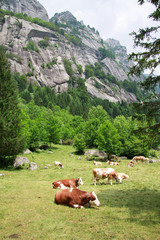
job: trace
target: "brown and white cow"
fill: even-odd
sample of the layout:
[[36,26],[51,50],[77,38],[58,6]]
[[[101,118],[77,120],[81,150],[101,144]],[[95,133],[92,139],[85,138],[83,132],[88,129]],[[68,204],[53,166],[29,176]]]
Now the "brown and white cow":
[[79,185],[83,185],[83,183],[82,178],[74,178],[76,179],[73,179],[59,180],[52,183],[53,187],[53,188],[57,189],[61,189],[72,188],[70,187],[74,188],[78,188]]
[[134,167],[135,166],[135,162],[132,160],[128,163],[128,167]]
[[101,179],[108,180],[108,184],[110,181],[111,186],[112,184],[112,179],[117,181],[118,182],[122,183],[122,179],[121,176],[118,175],[113,168],[95,168],[97,169],[93,169],[94,183],[95,187],[96,185],[96,181],[99,181]]
[[100,207],[100,203],[95,193],[94,192],[90,192],[82,191],[78,189],[75,189],[71,188],[69,189],[65,189],[60,191],[56,193],[55,198],[55,203],[63,205],[66,205],[75,208],[81,208],[93,205]]
[[110,165],[119,165],[119,163],[118,162],[114,162],[108,161],[106,162]]
[[57,167],[64,168],[62,164],[60,163],[62,162],[56,161],[54,163],[55,167]]
[[149,162],[149,159],[144,157],[145,156],[136,156],[131,160],[134,161],[139,162],[137,161],[145,162]]
[[129,179],[129,176],[127,174],[123,173],[117,173],[123,180],[128,179]]
[[112,160],[116,160],[117,162],[118,159],[116,155],[111,155],[109,159]]
[[102,163],[100,162],[93,161],[93,164],[96,165],[102,165]]

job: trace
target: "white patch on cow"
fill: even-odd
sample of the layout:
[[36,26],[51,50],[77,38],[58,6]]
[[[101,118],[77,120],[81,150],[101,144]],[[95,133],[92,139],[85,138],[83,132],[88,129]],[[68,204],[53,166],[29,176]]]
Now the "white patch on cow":
[[114,171],[116,171],[112,168],[108,168],[106,172],[109,174]]
[[70,192],[72,192],[73,188],[72,186],[69,191]]
[[[79,208],[79,205],[78,204],[74,204],[73,207],[75,208]],[[83,208],[83,206],[80,206],[80,208]]]
[[93,201],[90,200],[89,202],[91,205],[95,205],[99,207],[100,205],[100,203],[98,199],[96,194],[95,194],[93,190],[92,194],[96,199]]
[[63,189],[67,189],[67,188],[64,184],[60,183],[60,188]]
[[82,178],[79,178],[78,183],[80,185],[84,185],[83,180],[82,182]]

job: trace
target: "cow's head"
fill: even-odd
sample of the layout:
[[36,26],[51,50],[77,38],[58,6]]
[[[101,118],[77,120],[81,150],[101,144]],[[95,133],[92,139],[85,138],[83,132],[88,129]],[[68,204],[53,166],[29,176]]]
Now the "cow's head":
[[121,176],[117,174],[117,181],[120,183],[122,183],[122,177]]
[[62,164],[60,162],[59,165],[61,168],[64,168]]
[[77,180],[79,181],[77,181],[78,185],[84,185],[83,180],[82,182],[82,178],[78,178]]
[[89,199],[89,203],[90,205],[94,205],[99,207],[100,205],[100,203],[95,193],[93,192],[95,191],[89,193],[89,197],[88,197]]

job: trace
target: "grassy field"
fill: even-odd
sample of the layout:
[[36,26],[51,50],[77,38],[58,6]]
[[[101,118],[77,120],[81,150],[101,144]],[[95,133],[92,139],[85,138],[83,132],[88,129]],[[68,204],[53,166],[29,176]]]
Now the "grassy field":
[[[79,159],[74,153],[73,147],[69,146],[55,145],[52,155],[46,152],[25,155],[29,160],[37,163],[39,168],[35,171],[31,171],[25,168],[18,170],[8,169],[6,170],[0,169],[0,173],[4,173],[5,177],[0,177],[0,239],[41,240],[76,240],[80,239],[93,240],[103,240],[107,239],[126,240],[160,240],[160,162],[147,164],[143,163],[138,163],[134,168],[128,168],[129,159],[121,161],[119,165],[113,168],[118,172],[123,172],[129,175],[129,179],[120,184],[114,182],[112,186],[104,183],[93,186],[92,171],[94,167],[92,161],[87,161],[85,155]],[[59,191],[52,188],[52,182],[59,179],[76,178],[81,176],[84,183],[79,189],[89,191],[95,191],[101,204],[100,208],[96,207],[80,209],[70,208],[66,206],[58,205],[54,203],[55,192]],[[54,164],[55,160],[63,162],[64,169],[55,169]],[[47,169],[43,168],[48,164],[52,164]],[[102,167],[109,167],[104,162]],[[73,153],[73,157],[69,156]]]

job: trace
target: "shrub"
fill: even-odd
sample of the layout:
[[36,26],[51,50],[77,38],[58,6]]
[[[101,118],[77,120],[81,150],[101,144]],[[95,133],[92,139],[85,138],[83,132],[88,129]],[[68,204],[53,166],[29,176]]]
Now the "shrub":
[[74,147],[76,148],[77,152],[82,153],[83,153],[86,146],[83,134],[77,134],[74,139]]

